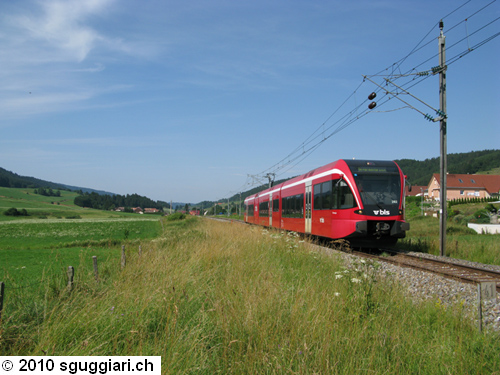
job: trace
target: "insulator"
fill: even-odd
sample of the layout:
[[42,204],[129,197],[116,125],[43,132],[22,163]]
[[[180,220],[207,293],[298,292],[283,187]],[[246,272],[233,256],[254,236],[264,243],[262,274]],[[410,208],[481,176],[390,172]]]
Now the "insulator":
[[442,67],[440,66],[436,66],[431,68],[433,74],[436,74],[442,71]]
[[377,103],[375,102],[371,102],[368,107],[370,109],[372,109],[376,107]]
[[377,96],[375,92],[372,92],[368,97],[369,100],[372,100]]

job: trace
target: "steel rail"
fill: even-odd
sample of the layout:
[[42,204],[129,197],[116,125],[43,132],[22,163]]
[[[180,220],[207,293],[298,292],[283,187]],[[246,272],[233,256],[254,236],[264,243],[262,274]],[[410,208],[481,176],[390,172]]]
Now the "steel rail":
[[357,256],[373,259],[383,262],[391,263],[399,266],[406,267],[422,271],[434,273],[446,277],[468,283],[475,284],[485,281],[491,281],[496,282],[496,289],[500,294],[500,272],[485,269],[456,263],[447,260],[431,259],[418,256],[395,252],[391,250],[381,249],[384,253],[392,253],[392,256],[376,255],[358,251],[351,252]]

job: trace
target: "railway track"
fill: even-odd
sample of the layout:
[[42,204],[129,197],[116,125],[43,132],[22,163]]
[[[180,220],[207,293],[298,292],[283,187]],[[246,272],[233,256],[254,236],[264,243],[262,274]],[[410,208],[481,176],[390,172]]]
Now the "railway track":
[[447,260],[431,259],[418,256],[401,253],[390,250],[383,249],[382,255],[372,254],[353,250],[352,254],[362,257],[390,263],[400,266],[437,274],[449,278],[468,283],[475,284],[488,281],[496,283],[496,289],[500,294],[500,272],[497,272],[476,267],[469,266],[452,262]]

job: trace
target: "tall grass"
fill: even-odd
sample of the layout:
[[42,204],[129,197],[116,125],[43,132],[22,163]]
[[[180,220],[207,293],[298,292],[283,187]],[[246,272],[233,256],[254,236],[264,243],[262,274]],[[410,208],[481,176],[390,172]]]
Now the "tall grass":
[[[446,255],[453,258],[468,260],[488,264],[500,265],[500,254],[498,244],[500,235],[484,234],[478,234],[473,230],[461,224],[458,224],[448,221],[446,235]],[[440,254],[439,227],[439,221],[437,218],[417,216],[410,219],[411,230],[407,234],[407,238],[399,242],[397,247],[401,249],[425,252],[436,255]]]
[[52,281],[52,287],[42,290],[43,304],[33,307],[30,320],[17,321],[12,316],[3,318],[0,339],[0,354],[8,355],[161,355],[163,374],[262,373],[344,374],[361,373],[493,373],[500,368],[498,336],[491,334],[480,335],[471,322],[463,317],[460,310],[451,310],[430,302],[417,306],[407,300],[397,284],[381,278],[376,265],[359,262],[355,269],[345,269],[341,258],[317,252],[295,236],[264,231],[260,228],[200,220],[183,220],[163,224],[166,236],[142,243],[143,255],[129,254],[126,268],[120,271],[119,258],[109,260],[107,274],[96,284],[90,271],[77,273],[74,291],[68,292],[60,282]]

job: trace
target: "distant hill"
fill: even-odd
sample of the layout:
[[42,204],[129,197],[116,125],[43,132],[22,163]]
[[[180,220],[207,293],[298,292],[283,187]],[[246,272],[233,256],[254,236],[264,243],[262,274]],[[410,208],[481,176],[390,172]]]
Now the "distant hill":
[[77,191],[81,191],[85,193],[90,193],[94,192],[101,195],[115,195],[109,192],[87,188],[73,186],[47,181],[32,177],[22,176],[12,172],[0,167],[0,187],[25,188],[48,188],[64,190]]
[[[447,154],[447,167],[448,173],[459,174],[497,174],[500,167],[500,150],[485,150],[465,153]],[[440,169],[440,158],[436,157],[422,161],[407,159],[395,160],[402,170],[404,174],[408,176],[409,181],[412,185],[423,186],[428,184],[434,173],[439,173]]]
[[[466,153],[447,154],[447,165],[448,173],[463,174],[500,174],[500,150],[484,150],[482,151],[474,151]],[[404,174],[408,176],[411,185],[424,186],[428,184],[434,173],[439,173],[440,167],[440,158],[436,157],[422,161],[410,159],[403,159],[395,160],[402,170]],[[249,196],[267,188],[266,184],[241,193],[242,200]],[[239,201],[239,193],[230,198],[230,202]],[[278,185],[282,180],[274,183]],[[203,202],[208,204],[212,202],[210,202]]]
[[4,169],[0,167],[0,187],[15,188],[30,188],[37,189],[44,188],[49,188],[53,190],[60,190],[73,191],[80,194],[73,202],[78,206],[106,210],[116,207],[132,207],[155,208],[162,209],[165,207],[170,207],[168,203],[161,201],[154,201],[146,197],[135,194],[123,196],[104,191],[56,183],[39,179],[32,177],[22,176]]

